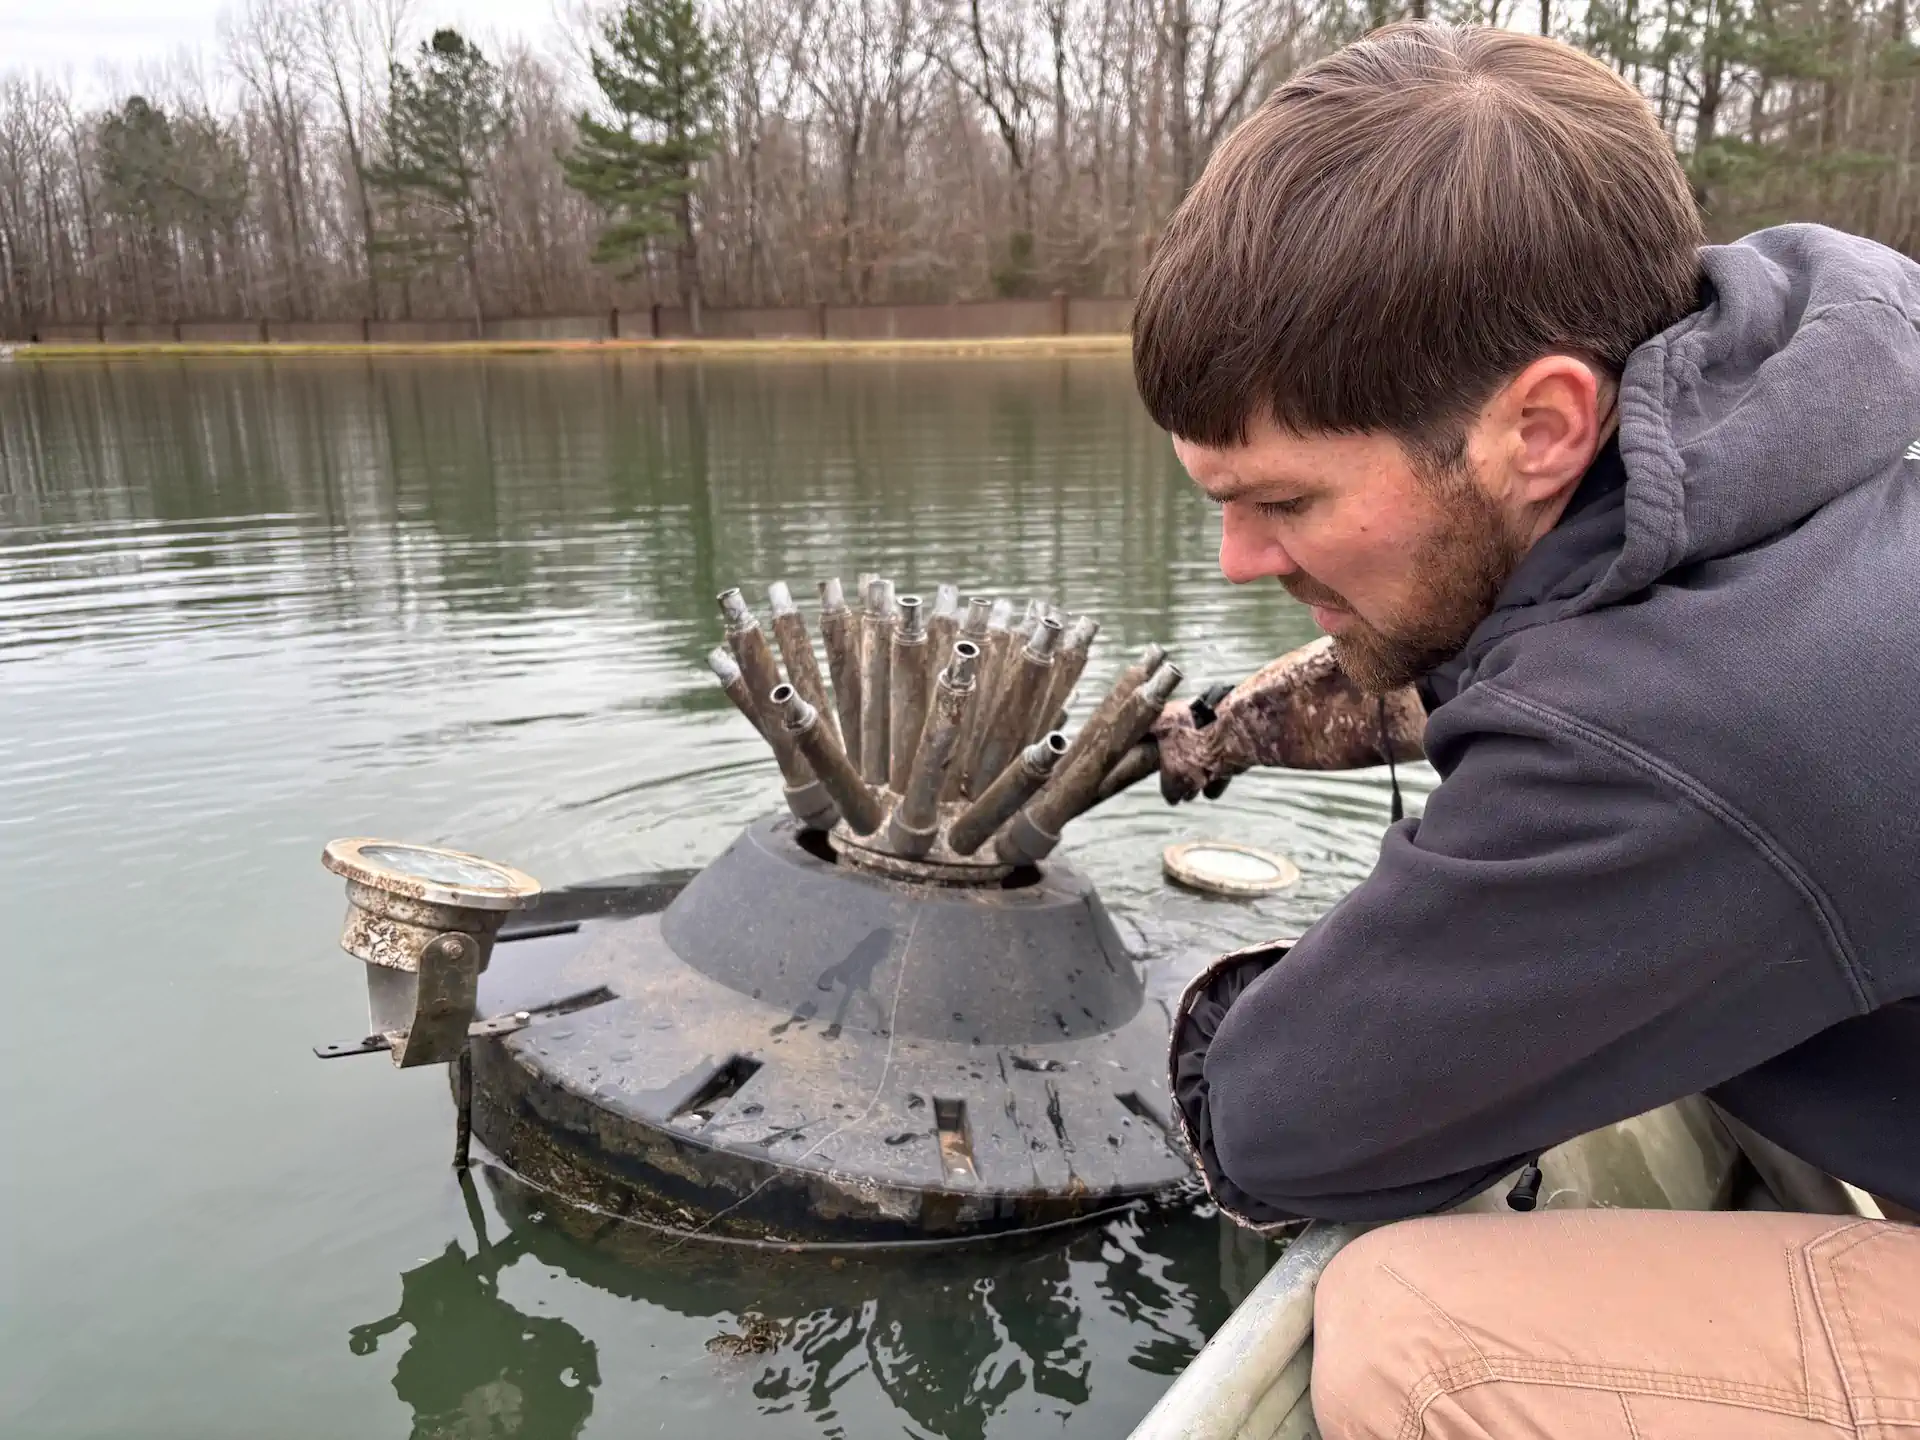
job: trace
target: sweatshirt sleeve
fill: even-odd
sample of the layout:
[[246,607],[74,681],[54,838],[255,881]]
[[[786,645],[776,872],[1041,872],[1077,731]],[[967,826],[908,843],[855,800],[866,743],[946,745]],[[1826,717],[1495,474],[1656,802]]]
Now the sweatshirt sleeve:
[[1443,1209],[1466,1199],[1524,1159],[1571,1137],[1723,1082],[1862,1009],[1823,919],[1821,900],[1788,857],[1718,797],[1617,738],[1482,682],[1436,717],[1429,744],[1445,778],[1423,813],[1390,829],[1374,872],[1295,944],[1226,958],[1191,986],[1175,1020],[1172,1062],[1177,1112],[1211,1190],[1229,1214],[1258,1225],[1301,1216],[1375,1221]]

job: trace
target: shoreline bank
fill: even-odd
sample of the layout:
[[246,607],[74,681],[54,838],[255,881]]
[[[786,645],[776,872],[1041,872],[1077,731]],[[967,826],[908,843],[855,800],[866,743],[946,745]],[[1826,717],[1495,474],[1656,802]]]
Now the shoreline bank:
[[407,341],[320,343],[284,342],[53,342],[0,347],[0,358],[29,361],[172,358],[304,358],[391,356],[503,356],[540,354],[837,357],[963,357],[1121,355],[1130,351],[1130,336],[1118,334],[929,339],[674,339]]

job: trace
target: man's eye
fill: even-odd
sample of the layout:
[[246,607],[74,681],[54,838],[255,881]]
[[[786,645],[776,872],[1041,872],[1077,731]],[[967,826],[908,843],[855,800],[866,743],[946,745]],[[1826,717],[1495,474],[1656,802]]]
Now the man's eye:
[[1281,517],[1299,514],[1307,504],[1305,497],[1296,497],[1279,501],[1229,501],[1203,491],[1207,500],[1217,508],[1224,508],[1231,503],[1244,503],[1250,505],[1256,512],[1269,517]]

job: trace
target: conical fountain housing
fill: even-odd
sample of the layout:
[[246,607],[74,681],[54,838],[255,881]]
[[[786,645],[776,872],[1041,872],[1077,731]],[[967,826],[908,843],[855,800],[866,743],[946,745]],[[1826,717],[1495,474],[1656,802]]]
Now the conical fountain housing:
[[785,815],[754,822],[704,871],[556,891],[508,924],[481,985],[481,1014],[533,1009],[602,986],[613,998],[474,1044],[474,1134],[522,1181],[590,1214],[738,1242],[814,1245],[956,1241],[1071,1222],[1185,1188],[1190,1169],[1167,1134],[1164,1016],[1144,996],[1140,958],[1130,954],[1092,885],[1063,859],[1016,869],[991,885],[955,886],[902,879],[847,863],[825,837]]

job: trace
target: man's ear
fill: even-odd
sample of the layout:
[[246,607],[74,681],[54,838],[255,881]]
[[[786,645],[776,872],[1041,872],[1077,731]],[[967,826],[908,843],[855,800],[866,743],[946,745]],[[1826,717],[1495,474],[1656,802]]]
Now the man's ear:
[[1496,397],[1486,418],[1493,423],[1510,498],[1528,507],[1549,507],[1572,491],[1605,442],[1611,417],[1613,383],[1589,362],[1570,355],[1548,355],[1527,366]]

